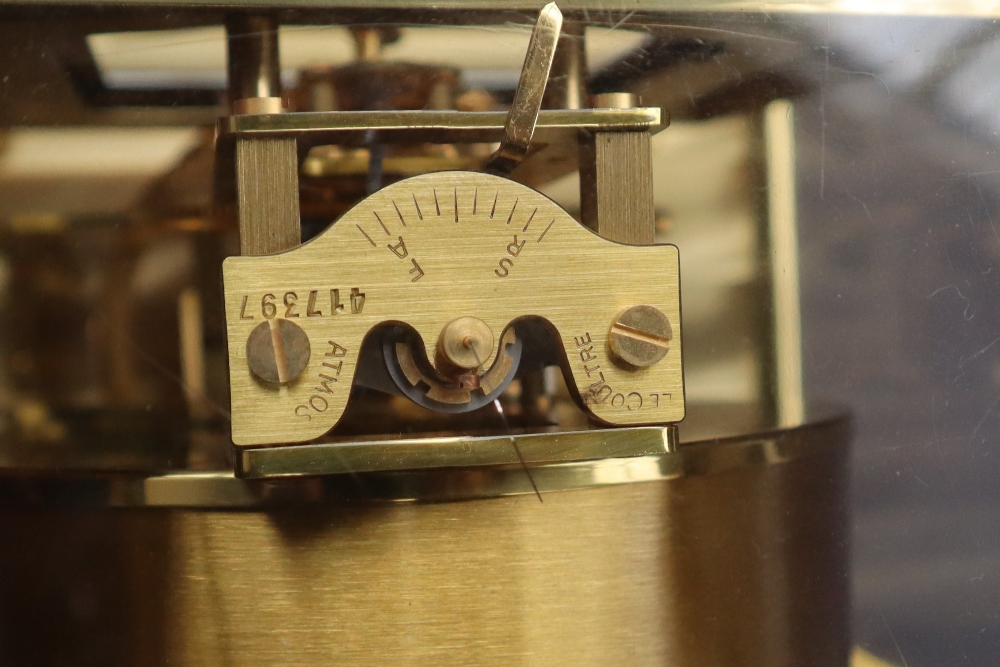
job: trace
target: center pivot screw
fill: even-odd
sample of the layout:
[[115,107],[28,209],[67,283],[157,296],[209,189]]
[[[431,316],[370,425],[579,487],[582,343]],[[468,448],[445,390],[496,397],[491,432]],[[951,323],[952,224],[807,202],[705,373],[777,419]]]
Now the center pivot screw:
[[483,365],[492,353],[494,348],[494,336],[488,325],[478,318],[472,317],[460,317],[448,323],[442,330],[438,338],[437,350],[439,359],[454,368],[468,371],[478,369]]

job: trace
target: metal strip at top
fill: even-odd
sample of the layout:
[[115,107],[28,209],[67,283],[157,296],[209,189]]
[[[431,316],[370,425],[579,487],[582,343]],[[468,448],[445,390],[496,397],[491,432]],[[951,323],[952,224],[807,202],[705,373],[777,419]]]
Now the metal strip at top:
[[[332,111],[250,115],[234,115],[221,118],[218,126],[220,139],[242,137],[295,136],[315,142],[344,143],[370,140],[373,131],[378,141],[386,143],[485,143],[498,142],[503,138],[507,114],[502,111],[476,112],[450,111]],[[544,110],[540,111],[533,141],[543,144],[554,143],[568,133],[573,137],[580,131],[660,131],[668,125],[665,112],[656,106],[624,109]]]

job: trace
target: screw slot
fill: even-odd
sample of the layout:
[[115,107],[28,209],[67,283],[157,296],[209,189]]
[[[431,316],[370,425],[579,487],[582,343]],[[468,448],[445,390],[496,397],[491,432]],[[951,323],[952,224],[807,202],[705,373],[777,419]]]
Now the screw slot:
[[649,367],[658,362],[667,354],[672,337],[672,329],[668,318],[659,310],[649,305],[638,305],[629,308],[619,313],[612,322],[609,333],[608,340],[610,351],[616,359],[630,366],[641,368]]

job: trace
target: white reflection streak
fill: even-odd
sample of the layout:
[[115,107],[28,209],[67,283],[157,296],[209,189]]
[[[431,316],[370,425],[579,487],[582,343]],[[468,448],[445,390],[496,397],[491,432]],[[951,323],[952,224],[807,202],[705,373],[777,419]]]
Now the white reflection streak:
[[544,502],[529,468],[524,459],[516,442],[514,435],[510,433],[510,429],[498,397],[493,402],[503,422],[505,427],[508,431],[509,440],[523,468],[534,491],[540,502]]
[[632,459],[607,460],[595,463],[593,467],[593,483],[604,485],[623,484],[625,483],[660,480],[662,476],[656,457],[640,457]]

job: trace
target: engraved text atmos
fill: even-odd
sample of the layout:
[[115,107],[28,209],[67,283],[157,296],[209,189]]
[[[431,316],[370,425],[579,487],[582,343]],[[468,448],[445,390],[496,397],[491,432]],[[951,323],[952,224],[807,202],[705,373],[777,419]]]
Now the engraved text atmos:
[[295,416],[310,421],[314,415],[319,415],[327,411],[330,407],[332,398],[339,382],[344,360],[347,353],[347,348],[329,339],[327,348],[322,359],[314,388],[306,401],[296,406],[294,410]]

